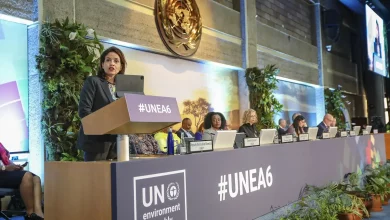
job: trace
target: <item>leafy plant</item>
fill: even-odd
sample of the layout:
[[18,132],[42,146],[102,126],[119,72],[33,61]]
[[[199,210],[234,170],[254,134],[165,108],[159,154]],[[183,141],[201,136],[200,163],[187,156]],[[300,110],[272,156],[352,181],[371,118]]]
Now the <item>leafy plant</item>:
[[327,113],[329,113],[335,117],[337,121],[337,125],[336,125],[339,129],[344,130],[346,127],[345,117],[343,113],[342,109],[345,108],[343,100],[345,97],[342,93],[341,88],[343,87],[339,86],[338,85],[338,89],[332,90],[328,88],[325,91],[325,106]]
[[365,193],[362,187],[362,175],[361,175],[357,173],[349,173],[351,174],[347,174],[346,177],[343,182],[340,183],[339,188],[344,191],[348,193],[363,197],[364,197]]
[[390,193],[390,189],[389,189],[388,185],[390,182],[390,180],[387,175],[388,175],[388,167],[386,166],[379,166],[379,167],[375,169],[370,167],[366,167],[366,171],[365,173],[366,177],[366,181],[365,185],[366,191],[372,194],[379,195],[380,195],[381,199],[384,200],[385,196]]
[[368,215],[368,212],[364,205],[363,201],[357,197],[353,195],[348,194],[343,191],[337,183],[332,183],[324,187],[306,186],[305,191],[302,198],[297,202],[292,210],[284,216],[279,219],[284,220],[309,220],[313,219],[322,220],[336,220],[338,214],[345,214],[350,213],[360,217],[363,217],[359,210],[361,210],[364,214]]
[[77,150],[77,155],[74,156],[67,153],[62,153],[61,161],[82,161],[83,159],[83,152],[81,150]]
[[[80,90],[86,77],[97,72],[98,62],[97,55],[101,53],[103,49],[103,45],[98,40],[95,32],[91,29],[87,29],[84,25],[77,23],[70,23],[68,18],[61,22],[57,20],[53,23],[46,22],[42,25],[40,37],[40,44],[39,53],[36,57],[37,67],[40,73],[40,79],[42,83],[43,94],[42,115],[42,126],[44,138],[44,143],[47,153],[47,160],[58,160],[62,157],[71,158],[76,158],[79,153],[75,147],[80,123],[80,119],[78,115],[78,107]],[[87,35],[92,37],[87,39]]]
[[249,91],[249,97],[250,107],[255,110],[259,118],[258,122],[256,125],[257,129],[270,128],[276,127],[276,124],[274,122],[274,115],[282,110],[283,106],[274,96],[274,92],[277,88],[278,79],[277,81],[276,76],[279,72],[279,69],[274,65],[268,65],[264,68],[260,69],[256,67],[247,69],[245,75]]

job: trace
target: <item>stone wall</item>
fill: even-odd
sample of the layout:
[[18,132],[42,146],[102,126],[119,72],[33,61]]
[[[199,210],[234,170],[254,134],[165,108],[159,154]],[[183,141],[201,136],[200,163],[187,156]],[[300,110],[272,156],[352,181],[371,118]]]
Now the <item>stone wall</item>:
[[313,18],[313,9],[312,4],[303,0],[256,0],[257,4],[257,10],[258,20],[263,23],[276,29],[284,32],[296,38],[304,41],[312,44],[312,39],[316,38],[311,35],[314,27]]
[[37,21],[38,19],[38,0],[0,0],[0,14],[3,14],[20,18],[33,21]]
[[214,0],[214,1],[219,3],[225,6],[233,9],[233,0]]
[[[115,0],[76,0],[73,6],[73,0],[43,0],[43,17],[48,18],[51,20],[58,18],[62,19],[68,17],[89,27],[95,29],[98,35],[108,38],[123,41],[137,45],[149,51],[172,55],[165,47],[157,31],[153,11],[154,5],[154,1],[148,0],[129,1]],[[192,59],[216,62],[237,67],[241,67],[242,63],[241,50],[241,41],[240,18],[239,12],[233,10],[211,0],[198,1],[198,7],[202,14],[203,31],[202,40],[198,51]]]

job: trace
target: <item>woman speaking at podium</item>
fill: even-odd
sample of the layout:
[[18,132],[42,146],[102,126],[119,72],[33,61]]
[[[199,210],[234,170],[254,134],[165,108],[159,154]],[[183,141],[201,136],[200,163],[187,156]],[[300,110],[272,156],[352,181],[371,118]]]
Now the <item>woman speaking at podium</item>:
[[[127,63],[121,50],[115,47],[110,47],[103,52],[100,58],[100,64],[97,76],[89,76],[85,81],[80,94],[80,100],[78,110],[80,118],[83,118],[116,100],[115,89],[115,76],[118,74],[124,74]],[[77,144],[77,148],[84,151],[84,161],[94,161],[112,159],[116,159],[116,152],[115,147],[116,136],[112,135],[85,135],[82,126],[81,127],[79,133]]]

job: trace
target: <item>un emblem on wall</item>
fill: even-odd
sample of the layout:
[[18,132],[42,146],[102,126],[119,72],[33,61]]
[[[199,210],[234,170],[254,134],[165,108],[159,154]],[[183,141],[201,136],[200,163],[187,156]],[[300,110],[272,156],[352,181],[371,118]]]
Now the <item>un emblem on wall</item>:
[[175,183],[170,183],[167,188],[167,198],[170,200],[175,200],[179,197],[180,191],[179,185],[176,181]]
[[195,0],[156,0],[155,5],[155,18],[158,31],[161,38],[168,50],[177,55],[187,57],[193,55],[197,50],[201,41],[202,29],[202,25],[200,13]]

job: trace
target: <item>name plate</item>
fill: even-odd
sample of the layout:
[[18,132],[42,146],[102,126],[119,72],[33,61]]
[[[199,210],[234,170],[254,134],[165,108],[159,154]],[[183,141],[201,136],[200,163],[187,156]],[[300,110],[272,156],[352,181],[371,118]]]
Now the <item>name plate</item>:
[[347,137],[347,132],[345,131],[341,131],[340,133],[340,137]]
[[368,135],[370,133],[366,130],[363,130],[363,135]]
[[299,137],[299,141],[308,141],[309,139],[309,134],[300,134]]
[[259,146],[260,144],[260,139],[258,138],[245,138],[244,141],[244,146],[246,147]]
[[207,141],[193,141],[189,142],[190,148],[190,152],[193,153],[201,152],[212,151],[213,149],[213,144],[211,140]]
[[288,143],[293,142],[293,136],[291,135],[285,135],[283,136],[282,137],[282,143]]
[[325,139],[329,139],[330,137],[330,133],[323,133],[322,138]]
[[374,129],[373,132],[374,134],[378,134],[378,129]]
[[356,136],[356,135],[355,131],[351,131],[349,132],[350,136]]

